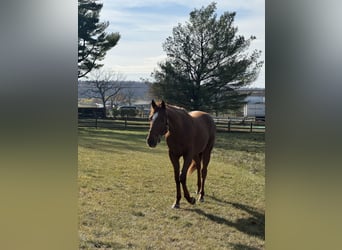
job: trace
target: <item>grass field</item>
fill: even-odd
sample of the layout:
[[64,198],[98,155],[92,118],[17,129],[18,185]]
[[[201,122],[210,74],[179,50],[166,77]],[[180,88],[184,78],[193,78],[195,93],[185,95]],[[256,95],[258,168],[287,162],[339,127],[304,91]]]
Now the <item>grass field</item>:
[[[107,129],[79,128],[78,162],[79,166],[79,227],[80,249],[245,249],[249,250],[264,249],[265,203],[265,176],[264,161],[265,139],[263,133],[252,134],[248,133],[218,133],[216,143],[208,169],[205,202],[191,205],[182,197],[180,209],[171,209],[175,196],[175,186],[172,166],[168,158],[167,147],[164,140],[154,149],[147,148],[145,141],[147,131],[111,130]],[[195,195],[197,177],[195,172],[187,180],[189,191]]]

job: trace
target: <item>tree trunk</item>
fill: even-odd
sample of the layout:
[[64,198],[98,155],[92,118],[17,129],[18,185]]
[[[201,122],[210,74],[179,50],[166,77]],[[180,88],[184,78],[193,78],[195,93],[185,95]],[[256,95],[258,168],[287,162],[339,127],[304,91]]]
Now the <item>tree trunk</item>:
[[104,106],[102,110],[103,116],[103,118],[106,118],[106,106]]

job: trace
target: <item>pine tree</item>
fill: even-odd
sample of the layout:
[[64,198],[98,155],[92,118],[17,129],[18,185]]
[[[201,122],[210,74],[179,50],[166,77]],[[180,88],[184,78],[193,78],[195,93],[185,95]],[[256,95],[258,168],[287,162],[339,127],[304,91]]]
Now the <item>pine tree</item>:
[[100,68],[100,67],[104,66],[98,62],[103,60],[105,56],[107,51],[114,47],[120,39],[119,33],[112,33],[106,34],[105,29],[109,26],[109,22],[100,22],[99,17],[100,12],[103,6],[103,4],[93,0],[79,0],[78,3],[78,78],[86,76],[91,70]]
[[181,105],[186,108],[192,110],[204,110],[210,112],[224,112],[228,110],[236,110],[242,105],[246,95],[238,94],[237,89],[247,86],[256,79],[263,62],[258,61],[261,51],[254,50],[250,55],[246,52],[249,47],[252,40],[257,39],[253,36],[246,40],[243,36],[237,34],[238,29],[233,25],[235,12],[224,12],[218,19],[215,13],[216,9],[216,4],[212,3],[205,7],[191,11],[189,21],[184,24],[178,24],[173,30],[172,36],[168,37],[164,43],[163,48],[167,55],[166,61],[159,64],[159,69],[152,74],[155,80],[152,85],[152,93],[157,97],[174,104]]

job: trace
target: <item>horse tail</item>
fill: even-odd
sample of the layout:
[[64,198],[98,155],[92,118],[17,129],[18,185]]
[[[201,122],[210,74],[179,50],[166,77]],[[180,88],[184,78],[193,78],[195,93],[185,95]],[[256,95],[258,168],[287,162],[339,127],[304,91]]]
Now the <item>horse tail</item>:
[[195,161],[192,161],[192,162],[188,169],[187,174],[188,176],[192,174],[197,168],[197,163],[196,165]]

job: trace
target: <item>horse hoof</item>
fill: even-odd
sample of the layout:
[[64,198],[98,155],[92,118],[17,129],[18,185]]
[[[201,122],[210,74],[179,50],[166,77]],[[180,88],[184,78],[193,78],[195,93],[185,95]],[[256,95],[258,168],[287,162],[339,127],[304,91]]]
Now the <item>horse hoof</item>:
[[196,203],[196,199],[193,197],[191,197],[190,202],[190,204],[194,205]]
[[180,208],[179,204],[173,204],[172,207],[174,209],[179,209]]
[[199,202],[203,202],[202,203],[204,202],[204,198],[202,196],[200,199],[199,197]]

